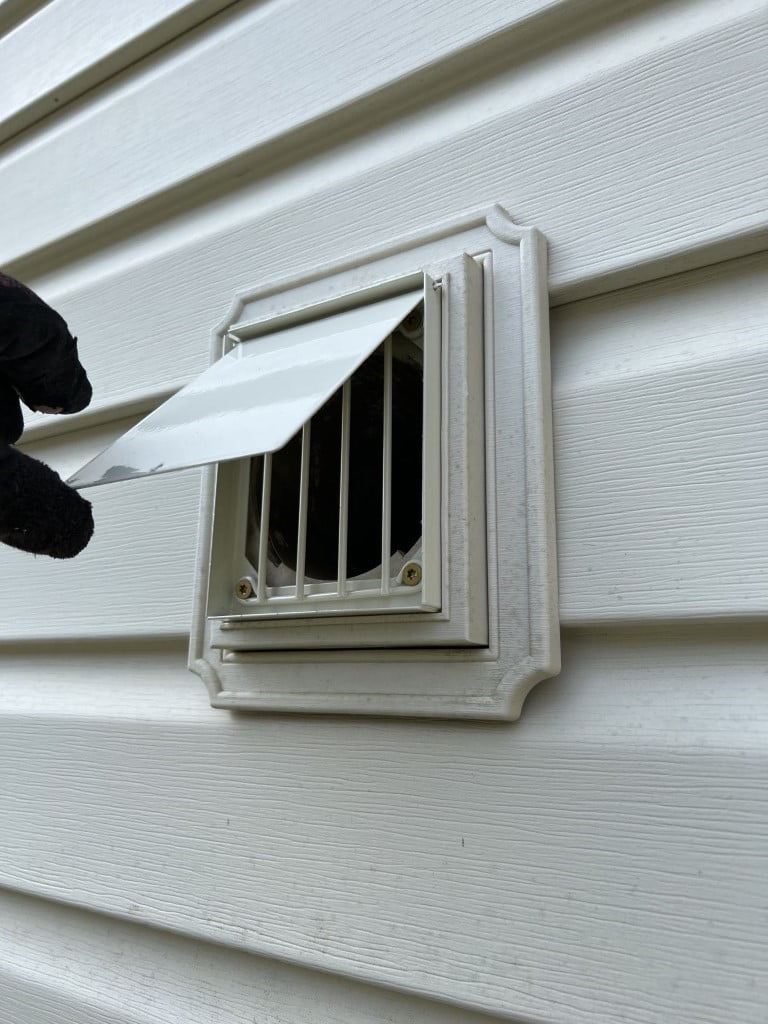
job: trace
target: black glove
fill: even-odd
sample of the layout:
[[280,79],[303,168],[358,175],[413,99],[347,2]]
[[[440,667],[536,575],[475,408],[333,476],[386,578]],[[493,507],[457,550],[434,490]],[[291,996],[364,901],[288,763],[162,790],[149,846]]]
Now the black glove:
[[22,550],[58,558],[72,558],[85,548],[94,532],[91,504],[63,482],[53,470],[12,447],[22,434],[23,424],[20,399],[31,409],[46,412],[75,413],[88,406],[92,393],[90,384],[78,357],[76,339],[71,336],[64,320],[29,289],[12,278],[0,273],[0,541]]

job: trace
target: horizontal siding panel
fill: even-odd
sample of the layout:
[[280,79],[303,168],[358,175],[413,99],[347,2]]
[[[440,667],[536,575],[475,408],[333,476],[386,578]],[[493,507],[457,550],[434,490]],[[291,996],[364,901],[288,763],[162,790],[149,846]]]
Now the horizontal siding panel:
[[[95,536],[86,551],[73,562],[34,557],[3,546],[0,555],[0,572],[9,584],[0,598],[0,643],[19,639],[179,634],[188,632],[191,618],[191,592],[200,485],[199,472],[194,470],[173,476],[136,482],[136,487],[105,486],[87,494],[94,504]],[[135,420],[129,420],[24,447],[27,452],[57,469],[65,477],[106,446],[116,433],[128,429]],[[11,579],[19,580],[19,590],[10,589]]]
[[24,974],[20,976],[9,972],[0,964],[0,988],[2,999],[0,1006],[0,1024],[19,1024],[22,1020],[26,1024],[138,1024],[139,1019],[124,1007],[106,1012],[92,1003],[70,997],[60,991],[52,991],[41,986]]
[[768,616],[768,452],[768,257],[761,255],[556,309],[552,320],[556,474],[561,618],[566,623],[718,617]]
[[143,638],[118,641],[61,644],[57,643],[4,645],[0,659],[0,713],[18,717],[97,718],[103,723],[114,720],[157,721],[165,719],[203,724],[210,721],[211,710],[206,693],[199,680],[186,669],[187,643],[183,637]]
[[[672,634],[565,635],[563,675],[534,689],[519,723],[509,726],[233,715],[206,709],[203,687],[190,677],[201,709],[198,720],[99,715],[99,707],[115,699],[108,653],[81,716],[19,712],[32,699],[18,662],[1,666],[0,772],[15,783],[0,790],[0,884],[304,964],[527,1019],[562,1024],[736,1021],[763,1024],[766,995],[764,839],[768,819],[765,696],[766,639],[759,631],[699,629]],[[30,661],[28,677],[40,674],[39,692],[65,686],[75,658],[56,680],[52,656],[47,667]],[[125,973],[129,978],[146,945],[127,943]],[[175,965],[161,960],[160,978]],[[165,683],[155,673],[160,703]]]
[[[768,517],[768,366],[764,354],[768,312],[768,255],[759,255],[556,308],[552,321],[555,440],[561,618],[568,624],[696,618],[768,616]],[[19,580],[0,594],[0,633],[6,640],[39,637],[184,632],[189,626],[199,476],[194,472],[92,489],[97,521],[96,539],[76,564],[60,564],[3,550],[0,565],[7,580]],[[134,420],[126,420],[35,442],[28,447],[66,475],[84,463]],[[202,315],[194,304],[180,315],[185,319]],[[111,348],[116,360],[136,358]],[[104,376],[111,372],[105,353],[101,356]],[[168,355],[160,348],[158,363]]]
[[[110,4],[107,12],[103,0],[53,0],[0,43],[0,67],[13,69],[0,93],[0,141],[28,126],[180,34],[230,4],[233,0],[134,0],[129,4]],[[0,4],[0,27],[3,8]]]
[[0,0],[0,36],[11,31],[27,18],[31,17],[37,10],[45,5],[50,0]]
[[[571,4],[569,0],[484,0],[470,8],[460,0],[423,0],[417,5],[401,0],[387,0],[372,7],[363,0],[317,0],[312,4],[293,2],[250,5],[200,39],[164,58],[162,54],[137,81],[130,81],[21,146],[0,163],[0,186],[4,189],[29,176],[28,166],[51,162],[79,188],[72,202],[50,202],[60,189],[53,175],[40,181],[34,224],[27,218],[23,245],[32,248],[95,222],[290,132],[357,102],[391,84],[418,73],[541,12]],[[0,264],[16,258],[20,252],[9,236],[0,250]]]
[[[690,248],[747,238],[765,223],[767,183],[761,172],[759,122],[766,105],[768,72],[762,58],[768,37],[763,5],[759,13],[730,20],[592,76],[588,49],[582,58],[580,79],[558,91],[558,50],[548,66],[554,92],[525,103],[525,81],[509,88],[507,111],[489,118],[479,103],[472,124],[440,122],[439,141],[411,141],[406,154],[395,130],[390,157],[377,148],[379,167],[356,175],[354,157],[341,162],[336,185],[240,228],[250,263],[258,251],[265,261],[259,276],[289,273],[326,253],[341,254],[485,203],[507,200],[519,220],[539,225],[552,244],[553,287],[571,289],[586,278],[636,272],[637,265],[690,252]],[[317,11],[304,6],[277,42],[266,29],[270,8],[252,24],[261,46],[268,47],[270,76],[286,45],[295,53],[317,52],[324,88],[298,77],[272,101],[270,91],[258,90],[251,36],[235,19],[221,41],[227,48],[223,64],[213,43],[181,59],[175,74],[161,63],[120,97],[110,96],[8,154],[0,164],[0,188],[15,195],[31,180],[39,182],[34,206],[11,210],[0,250],[0,264],[10,262],[143,202],[219,163],[252,151],[247,163],[232,165],[238,187],[251,177],[282,170],[252,149],[297,128],[296,111],[278,112],[289,102],[321,133],[320,108],[326,99],[335,111],[361,89],[393,78],[385,56],[392,49],[402,58],[402,33],[413,39],[414,66],[399,68],[404,75],[477,35],[477,9],[462,4],[452,18],[441,3],[439,19],[429,20],[421,6],[405,5],[398,19],[387,6],[388,37],[365,28],[377,56],[372,62],[362,43],[349,64],[350,39],[338,33],[333,47],[317,40]],[[481,24],[489,29],[510,16],[501,0]],[[343,118],[346,133],[373,127],[362,113],[358,121]],[[326,74],[340,47],[345,53],[336,76]],[[301,147],[283,152],[282,161],[302,156]],[[312,34],[311,44],[300,46],[301,31]],[[240,76],[240,85],[228,84],[228,74]],[[347,6],[333,8],[346,20]]]
[[[343,180],[344,161],[320,166],[315,187],[278,210],[262,211],[271,198],[256,187],[125,238],[30,282],[61,310],[77,335],[101,405],[182,384],[208,364],[211,331],[226,314],[236,293],[315,269],[327,262],[443,221],[485,203],[501,201],[522,221],[545,229],[550,247],[550,290],[554,303],[563,303],[574,288],[601,289],[611,268],[626,267],[629,276],[660,276],[664,264],[652,261],[674,251],[696,261],[696,247],[723,237],[737,222],[747,203],[754,223],[768,207],[768,183],[746,125],[757,77],[747,70],[760,30],[739,23],[688,44],[686,56],[678,49],[590,82],[567,99],[560,97],[514,113],[349,180]],[[577,148],[583,140],[586,150],[600,154],[602,171],[584,170]],[[522,138],[536,125],[535,144],[510,147],[509,139]],[[306,190],[304,170],[292,187]],[[693,166],[708,166],[708,175],[690,173]],[[682,94],[688,106],[681,106],[682,83],[697,78]],[[632,161],[623,155],[631,143]]]
[[[378,88],[400,97],[467,47],[482,59],[484,40],[562,3],[408,6],[397,0],[364,11],[359,40],[341,32],[355,12],[290,2],[238,8],[188,47],[176,46],[33,131],[0,158],[0,191],[36,183],[36,204],[9,208],[0,256],[30,270],[79,334],[104,421],[57,436],[33,427],[26,449],[68,474],[135,421],[128,417],[206,365],[210,332],[237,291],[283,277],[496,200],[546,232],[550,245],[561,611],[566,627],[562,677],[537,686],[515,726],[237,715],[210,710],[203,685],[185,670],[199,485],[197,472],[93,490],[98,534],[84,556],[69,564],[0,551],[0,772],[14,784],[0,788],[0,1024],[228,1020],[476,1023],[472,1013],[416,1001],[426,994],[479,1010],[550,1024],[763,1023],[768,992],[764,910],[768,775],[764,629],[724,619],[765,617],[768,597],[768,367],[765,360],[768,256],[754,256],[631,289],[626,284],[756,246],[768,205],[760,158],[768,22],[756,3],[690,3],[676,11],[712,11],[711,27],[658,33],[653,45],[610,68],[589,64],[598,42],[576,43],[578,74],[557,73],[558,50],[549,50],[537,67],[553,71],[550,91],[499,86],[503,106],[479,115],[482,93],[389,125],[267,180],[265,167],[308,118],[320,134],[343,107],[361,132]],[[181,186],[228,162],[245,173],[240,190],[169,216],[134,209],[149,197],[184,198]],[[624,290],[579,302],[572,299],[620,285]],[[403,989],[402,996],[367,987],[363,982]],[[705,626],[658,620],[719,619]]]
[[254,1021],[271,1024],[414,1024],[493,1024],[493,1018],[310,971],[15,894],[0,892],[0,914],[3,922],[0,943],[0,1024],[243,1024]]

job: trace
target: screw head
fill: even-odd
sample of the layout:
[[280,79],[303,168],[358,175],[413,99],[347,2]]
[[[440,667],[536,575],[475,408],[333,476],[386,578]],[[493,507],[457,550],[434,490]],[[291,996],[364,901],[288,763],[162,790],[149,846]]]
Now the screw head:
[[416,586],[422,581],[422,566],[417,562],[409,562],[404,566],[401,577],[403,584],[409,586]]
[[251,598],[254,594],[254,588],[252,582],[249,578],[245,577],[240,579],[236,585],[235,590],[236,595],[239,599],[244,600]]

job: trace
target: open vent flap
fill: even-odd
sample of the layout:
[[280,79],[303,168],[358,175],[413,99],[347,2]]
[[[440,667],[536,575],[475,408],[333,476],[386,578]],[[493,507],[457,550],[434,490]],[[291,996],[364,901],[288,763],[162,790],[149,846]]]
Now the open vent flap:
[[243,341],[71,477],[69,482],[76,489],[279,451],[424,298],[422,290],[389,298]]

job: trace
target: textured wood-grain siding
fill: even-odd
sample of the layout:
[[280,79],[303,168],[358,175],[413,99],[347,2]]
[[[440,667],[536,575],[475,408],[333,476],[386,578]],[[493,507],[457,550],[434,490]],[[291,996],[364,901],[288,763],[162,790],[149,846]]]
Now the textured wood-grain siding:
[[[130,3],[105,5],[104,0],[56,0],[35,13],[35,4],[25,0],[26,22],[0,43],[0,142],[27,127],[179,35],[234,2],[230,0],[134,0]],[[3,6],[0,4],[0,23],[2,27]]]
[[[220,1021],[471,1021],[475,1017],[417,1001],[421,993],[531,1024],[764,1024],[768,970],[764,838],[768,822],[767,694],[768,448],[768,256],[746,254],[766,247],[766,181],[762,171],[768,8],[758,0],[604,3],[544,2],[420,5],[393,0],[366,9],[366,36],[342,22],[361,5],[286,3],[240,4],[115,75],[142,35],[85,40],[78,65],[17,69],[40,103],[56,77],[89,90],[6,143],[0,155],[0,189],[13,197],[0,228],[0,255],[69,317],[97,387],[97,416],[31,426],[25,445],[66,473],[94,453],[145,408],[206,365],[210,332],[236,293],[495,201],[544,230],[550,243],[558,520],[565,673],[535,690],[515,726],[235,715],[212,711],[200,682],[184,670],[198,492],[196,472],[93,491],[98,532],[89,551],[72,566],[0,554],[0,822],[0,1022]],[[42,8],[50,26],[90,0],[55,0]],[[0,43],[36,38],[15,4],[20,27]],[[362,980],[410,993],[401,997],[358,986]],[[308,966],[358,980],[315,978]]]
[[254,1024],[440,1024],[491,1024],[498,1019],[370,986],[260,958],[19,895],[4,892],[0,894],[0,1024]]
[[[460,0],[423,0],[417,6],[402,0],[385,0],[372,8],[365,0],[317,0],[310,5],[294,0],[288,3],[244,4],[190,45],[161,56],[138,77],[115,85],[107,94],[18,145],[6,162],[0,158],[0,178],[5,188],[29,182],[29,167],[47,155],[57,170],[38,179],[37,215],[26,220],[24,245],[35,247],[35,232],[65,234],[139,202],[292,131],[348,107],[405,78],[416,78],[469,46],[491,38],[543,10],[568,5],[568,0],[482,0],[470,9]],[[50,203],[62,175],[79,183],[79,194],[70,201]],[[29,56],[28,41],[18,32],[16,63]],[[12,242],[0,249],[0,262],[16,256]]]
[[[0,553],[0,565],[7,581],[16,580],[16,586],[8,590],[0,634],[6,643],[15,639],[163,635],[188,633],[190,627],[193,575],[193,555],[197,529],[200,486],[200,471],[192,470],[174,476],[140,481],[134,489],[109,485],[88,496],[94,506],[95,534],[85,553],[74,563],[32,558],[5,547]],[[64,478],[106,446],[118,433],[130,428],[135,418],[26,446],[24,450],[57,469]]]
[[[501,99],[471,92],[466,113],[458,97],[429,128],[419,116],[414,131],[376,132],[370,170],[349,154],[334,170],[335,186],[261,218],[245,249],[291,273],[340,249],[345,252],[481,204],[506,200],[519,220],[541,227],[551,244],[553,286],[573,289],[585,278],[649,273],[644,264],[718,242],[754,247],[753,233],[765,227],[768,189],[761,161],[768,78],[763,56],[768,38],[768,17],[758,0],[737,0],[733,5],[718,5],[708,27],[683,18],[670,39],[656,31],[641,34],[647,45],[618,66],[591,64],[589,51],[562,63],[570,70],[561,84],[557,48],[542,60],[531,85],[525,59],[519,80],[500,75]],[[0,264],[9,263],[74,233],[75,253],[86,229],[110,236],[105,220],[116,214],[137,213],[135,206],[183,182],[200,177],[214,153],[220,163],[245,154],[250,134],[267,131],[271,113],[254,118],[255,90],[241,103],[226,89],[220,64],[199,66],[190,59],[167,97],[164,64],[148,70],[144,91],[135,82],[125,91],[126,110],[111,96],[18,145],[0,163],[0,186],[9,194],[30,194],[30,202],[9,208],[0,242]],[[299,136],[276,163],[256,152],[232,169],[235,183],[277,172],[318,148]],[[342,133],[327,131],[325,143],[377,129],[364,110],[359,119],[344,115]],[[397,46],[418,9],[398,0],[399,22],[390,45]],[[341,66],[356,89],[368,81],[369,63]],[[158,219],[174,209],[174,196],[162,195],[150,217]],[[243,90],[253,80],[251,65],[234,62]],[[207,193],[217,195],[228,182],[208,176]],[[606,49],[622,46],[622,24],[618,24]],[[241,45],[235,21],[227,38],[231,47]],[[323,81],[331,81],[326,68],[332,54],[322,54]],[[313,246],[308,251],[305,224],[312,224]],[[230,234],[237,247],[247,226]],[[294,110],[283,129],[298,128]],[[173,112],[172,124],[164,124],[164,110]],[[297,85],[284,95],[302,95]],[[431,34],[425,21],[419,33]]]
[[0,0],[0,36],[9,33],[27,18],[31,17],[34,13],[46,4],[50,0]]
[[566,623],[720,617],[766,617],[768,613],[768,302],[768,258],[762,254],[554,310],[552,325],[561,620]]
[[[768,317],[768,256],[756,255],[557,308],[552,315],[552,339],[561,617],[568,623],[768,616],[768,387],[768,363],[765,358]],[[98,533],[73,574],[71,567],[2,550],[0,566],[9,585],[0,596],[0,633],[4,639],[184,633],[189,627],[199,476],[194,472],[92,490]],[[85,462],[134,421],[122,420],[27,444],[27,449],[67,474]],[[180,304],[178,336],[191,337],[200,310]],[[111,345],[97,372],[108,382]],[[146,362],[135,369],[146,374]]]
[[[0,884],[364,979],[552,1024],[710,1024],[715,1021],[763,1024],[767,993],[765,830],[768,823],[767,646],[763,630],[702,628],[673,634],[566,634],[563,676],[534,690],[519,724],[506,726],[215,714],[170,649],[132,661],[129,649],[115,650],[116,679],[105,655],[63,664],[58,650],[20,652],[4,661],[0,682],[0,773],[15,784],[0,788]],[[69,675],[76,676],[77,714],[62,713]],[[132,678],[138,692],[132,714],[125,690]]]

